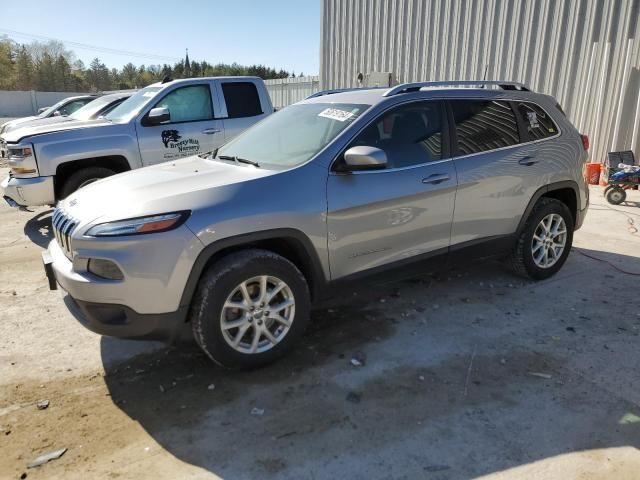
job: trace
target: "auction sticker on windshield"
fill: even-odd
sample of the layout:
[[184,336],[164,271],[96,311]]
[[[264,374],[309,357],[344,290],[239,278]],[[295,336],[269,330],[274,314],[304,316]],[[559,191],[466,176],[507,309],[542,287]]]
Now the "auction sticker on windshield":
[[347,111],[333,108],[327,108],[318,114],[319,117],[322,117],[343,122],[349,119],[355,115],[351,112]]

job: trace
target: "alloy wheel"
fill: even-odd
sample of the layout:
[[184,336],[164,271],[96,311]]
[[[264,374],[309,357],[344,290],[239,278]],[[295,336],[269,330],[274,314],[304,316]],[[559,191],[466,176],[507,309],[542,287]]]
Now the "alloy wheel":
[[531,249],[533,260],[536,265],[541,268],[551,268],[561,257],[565,248],[567,237],[567,229],[566,224],[562,216],[556,213],[552,213],[545,216],[539,223],[534,232],[532,240]]
[[245,280],[234,288],[227,298],[223,306],[220,318],[221,329],[225,340],[234,350],[246,354],[253,354],[266,352],[282,341],[289,331],[295,316],[295,300],[291,288],[282,280],[274,276],[264,275]]

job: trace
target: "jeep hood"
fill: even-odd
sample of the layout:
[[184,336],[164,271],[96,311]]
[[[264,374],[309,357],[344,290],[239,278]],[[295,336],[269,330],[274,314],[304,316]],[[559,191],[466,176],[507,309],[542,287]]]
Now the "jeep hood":
[[7,143],[18,143],[24,139],[30,137],[48,134],[89,128],[102,127],[108,127],[116,125],[105,119],[96,119],[92,120],[80,121],[81,120],[73,121],[59,122],[52,124],[43,124],[37,123],[18,128],[2,135],[4,139]]
[[244,182],[255,181],[278,172],[246,165],[214,160],[208,160],[195,156],[135,170],[112,176],[88,185],[71,195],[60,204],[63,209],[82,224],[97,220],[101,222],[185,210],[193,210],[214,205],[218,202],[223,202],[235,194]]

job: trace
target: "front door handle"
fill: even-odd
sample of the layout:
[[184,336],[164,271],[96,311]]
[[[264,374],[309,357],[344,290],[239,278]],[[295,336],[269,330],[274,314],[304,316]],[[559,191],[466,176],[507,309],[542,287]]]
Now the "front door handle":
[[525,156],[518,161],[519,164],[525,166],[530,166],[535,164],[538,163],[538,160],[531,156]]
[[209,128],[202,131],[202,134],[208,134],[206,135],[218,133],[221,131],[219,129],[213,128]]
[[437,184],[441,183],[450,179],[450,176],[447,174],[433,174],[428,177],[422,179],[422,183],[425,184]]

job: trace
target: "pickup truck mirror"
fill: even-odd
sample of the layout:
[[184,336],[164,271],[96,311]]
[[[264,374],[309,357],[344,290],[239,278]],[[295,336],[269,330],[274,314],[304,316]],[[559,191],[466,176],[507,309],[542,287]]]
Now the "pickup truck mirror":
[[168,108],[164,107],[158,107],[150,110],[146,117],[146,124],[151,125],[158,125],[164,123],[170,122],[170,112]]
[[386,153],[382,150],[378,148],[367,146],[357,146],[349,149],[344,153],[344,164],[341,169],[344,171],[371,170],[386,168],[387,160]]

